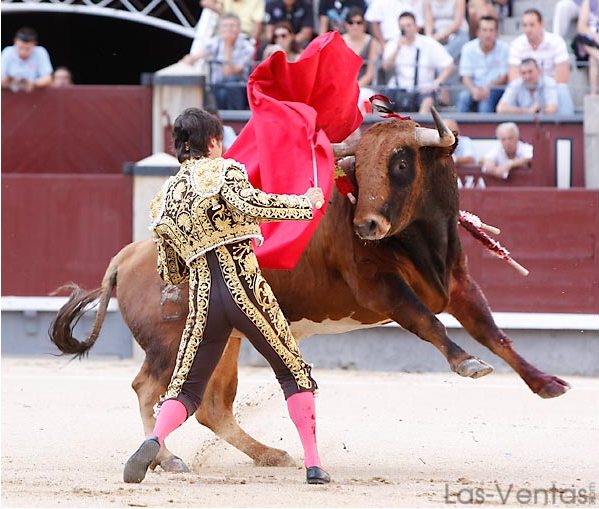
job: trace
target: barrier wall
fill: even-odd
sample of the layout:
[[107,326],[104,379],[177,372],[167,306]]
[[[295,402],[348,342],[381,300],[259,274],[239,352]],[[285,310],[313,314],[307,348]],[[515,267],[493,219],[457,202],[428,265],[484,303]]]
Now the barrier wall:
[[76,173],[121,174],[123,162],[139,160],[151,154],[152,128],[152,88],[140,86],[76,86],[67,88],[37,90],[29,94],[21,93],[15,94],[2,89],[2,134],[2,173]]
[[104,273],[111,258],[123,246],[131,241],[132,233],[131,178],[121,175],[84,175],[42,174],[32,175],[2,174],[2,295],[33,296],[44,296],[65,283],[73,281],[88,289],[99,287]]
[[[133,205],[132,177],[121,175],[124,162],[140,160],[151,154],[151,87],[81,87],[36,91],[29,95],[2,91],[2,295],[31,296],[46,295],[64,282],[74,281],[87,288],[97,287],[111,257],[123,246],[132,241]],[[599,313],[599,192],[581,189],[557,190],[555,186],[566,179],[554,169],[558,160],[569,168],[569,184],[576,188],[584,184],[582,123],[578,120],[544,120],[540,123],[523,117],[519,122],[523,138],[535,144],[535,158],[532,168],[516,175],[512,187],[492,188],[487,178],[487,190],[462,190],[462,206],[505,231],[499,239],[532,274],[525,279],[503,262],[496,259],[466,235],[462,236],[473,274],[482,287],[495,311]],[[462,118],[454,114],[460,123],[462,133],[477,138],[493,138],[497,121],[514,120],[508,117],[471,116]],[[249,119],[249,113],[223,112],[224,120],[238,129]],[[423,125],[430,117],[414,116]],[[369,116],[367,124],[378,120]],[[515,187],[519,185],[552,187]]]
[[461,238],[468,256],[472,274],[484,291],[494,311],[582,313],[599,313],[599,190],[564,190],[523,188],[517,189],[488,189],[482,190],[463,190],[460,194],[460,208],[477,213],[486,223],[502,228],[502,233],[497,238],[511,253],[516,260],[530,270],[530,275],[524,278],[506,263],[493,256],[461,228]]

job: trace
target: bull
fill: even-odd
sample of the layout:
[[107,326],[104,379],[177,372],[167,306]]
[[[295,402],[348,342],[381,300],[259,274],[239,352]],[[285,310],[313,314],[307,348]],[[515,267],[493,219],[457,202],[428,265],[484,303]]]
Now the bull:
[[[470,275],[458,234],[458,195],[456,174],[451,154],[458,141],[434,110],[435,129],[424,128],[410,120],[393,120],[375,124],[366,131],[354,147],[336,146],[338,155],[353,154],[347,172],[356,187],[356,205],[334,189],[328,210],[296,267],[291,270],[263,270],[296,337],[347,331],[394,321],[438,349],[446,358],[452,370],[462,376],[478,378],[493,369],[452,342],[436,314],[446,311],[455,317],[470,335],[508,363],[533,392],[544,398],[558,397],[569,389],[567,382],[538,370],[516,352],[506,334],[497,327],[482,291]],[[72,294],[51,325],[50,338],[64,354],[84,355],[93,345],[99,334],[112,290],[116,288],[121,315],[145,354],[145,360],[132,385],[138,397],[145,433],[150,433],[154,426],[153,407],[169,383],[187,311],[187,286],[165,286],[156,272],[156,253],[152,240],[134,242],[121,250],[110,262],[100,288],[89,292],[71,284]],[[248,435],[238,424],[231,410],[236,393],[240,334],[233,332],[196,415],[198,421],[261,465],[293,465],[287,452],[266,446]],[[100,300],[94,325],[86,340],[80,341],[73,337],[73,325],[90,304]],[[163,446],[154,464],[168,471],[188,471],[184,462]]]

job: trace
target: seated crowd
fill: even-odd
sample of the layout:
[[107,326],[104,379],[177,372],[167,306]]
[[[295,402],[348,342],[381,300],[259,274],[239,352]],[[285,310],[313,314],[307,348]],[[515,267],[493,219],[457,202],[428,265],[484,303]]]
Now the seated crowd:
[[[389,95],[398,110],[428,112],[433,104],[451,107],[458,112],[572,114],[574,105],[568,83],[570,76],[570,57],[565,40],[572,21],[578,20],[571,48],[578,60],[588,60],[590,94],[599,94],[599,0],[558,0],[555,9],[552,32],[546,31],[541,12],[533,8],[526,10],[520,20],[522,32],[509,45],[502,41],[500,32],[502,21],[509,13],[513,0],[319,0],[316,14],[312,0],[200,0],[202,10],[190,52],[180,60],[207,76],[207,81],[219,109],[244,109],[248,108],[245,88],[249,74],[256,65],[276,51],[284,51],[289,61],[297,61],[303,48],[317,35],[332,30],[340,32],[348,46],[365,61],[358,78],[365,97],[376,91]],[[57,69],[56,77],[47,51],[37,44],[37,35],[34,30],[24,27],[15,34],[14,44],[2,50],[2,87],[16,91],[73,84],[69,70],[63,67]]]
[[[574,105],[568,83],[570,72],[570,59],[562,21],[554,19],[553,32],[546,31],[541,12],[534,8],[526,10],[520,18],[521,33],[509,44],[500,39],[502,21],[509,13],[512,0],[319,0],[317,14],[310,0],[200,0],[203,9],[190,52],[181,61],[195,65],[206,74],[220,109],[238,109],[247,99],[234,91],[242,88],[252,68],[275,51],[284,51],[290,61],[295,61],[305,46],[317,35],[332,30],[340,32],[348,46],[365,61],[358,78],[365,95],[373,91],[385,93],[395,102],[398,110],[427,112],[433,104],[450,107],[459,112],[573,114]],[[578,17],[577,34],[571,45],[577,57],[589,59],[590,92],[595,95],[599,90],[599,0],[560,0],[556,6],[556,15]]]

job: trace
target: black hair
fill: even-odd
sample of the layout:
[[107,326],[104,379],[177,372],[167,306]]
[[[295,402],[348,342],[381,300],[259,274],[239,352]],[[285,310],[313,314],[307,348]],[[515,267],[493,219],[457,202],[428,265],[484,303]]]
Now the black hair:
[[539,68],[538,62],[533,58],[532,57],[529,57],[522,59],[520,63],[521,67],[523,65],[531,64],[535,66],[533,67]]
[[174,123],[172,135],[175,151],[179,162],[196,157],[208,157],[210,140],[214,138],[221,141],[223,137],[223,129],[221,121],[213,115],[203,110],[196,108],[187,108],[177,117]]
[[36,31],[32,28],[28,27],[22,27],[15,33],[15,38],[23,42],[29,43],[30,42],[38,42],[38,35]]
[[494,16],[489,15],[485,15],[485,16],[480,17],[478,21],[478,27],[480,27],[482,21],[490,21],[494,22],[496,30],[499,26],[499,22],[498,19]]
[[398,20],[403,18],[407,17],[411,18],[414,23],[416,23],[416,19],[413,13],[408,11],[404,11],[399,15]]
[[364,20],[364,12],[360,7],[354,6],[349,9],[349,10],[346,15],[344,21],[348,22],[349,21],[353,18],[358,16]]
[[523,12],[523,16],[526,15],[530,14],[535,15],[540,23],[544,20],[543,19],[541,12],[537,9],[533,8],[529,8]]

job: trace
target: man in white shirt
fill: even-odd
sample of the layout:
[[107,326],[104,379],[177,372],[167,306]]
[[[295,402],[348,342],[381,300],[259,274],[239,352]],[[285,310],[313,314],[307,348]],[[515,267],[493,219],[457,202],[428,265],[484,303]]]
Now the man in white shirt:
[[574,110],[572,98],[568,86],[570,67],[569,57],[565,41],[558,35],[545,31],[541,13],[535,9],[527,9],[522,16],[522,25],[524,33],[512,41],[510,48],[508,81],[514,81],[520,77],[519,64],[526,58],[533,58],[538,64],[544,75],[554,79],[557,83],[558,101],[565,109]]
[[372,0],[367,8],[364,19],[370,23],[373,35],[378,40],[382,47],[390,40],[395,39],[399,34],[399,30],[397,21],[401,13],[406,12],[411,12],[414,16],[418,29],[424,29],[424,13],[423,0]]
[[492,150],[483,157],[482,162],[482,172],[502,179],[507,179],[511,170],[518,167],[526,166],[532,161],[533,153],[533,146],[519,140],[519,130],[516,124],[512,122],[508,122],[497,125],[496,136],[498,140]]
[[37,88],[43,88],[51,85],[53,69],[48,52],[44,47],[38,45],[38,37],[36,31],[28,27],[23,27],[17,31],[14,40],[14,44],[3,49],[1,56],[1,76],[2,88],[9,88],[15,92],[21,91],[30,92]]
[[[388,42],[385,46],[383,58],[383,68],[388,73],[394,73],[387,83],[389,87],[418,92],[419,113],[430,113],[436,93],[444,82],[449,78],[455,67],[451,56],[443,46],[433,38],[419,34],[414,15],[409,12],[403,12],[399,17],[399,23],[400,35]],[[439,74],[436,78],[435,73]]]

